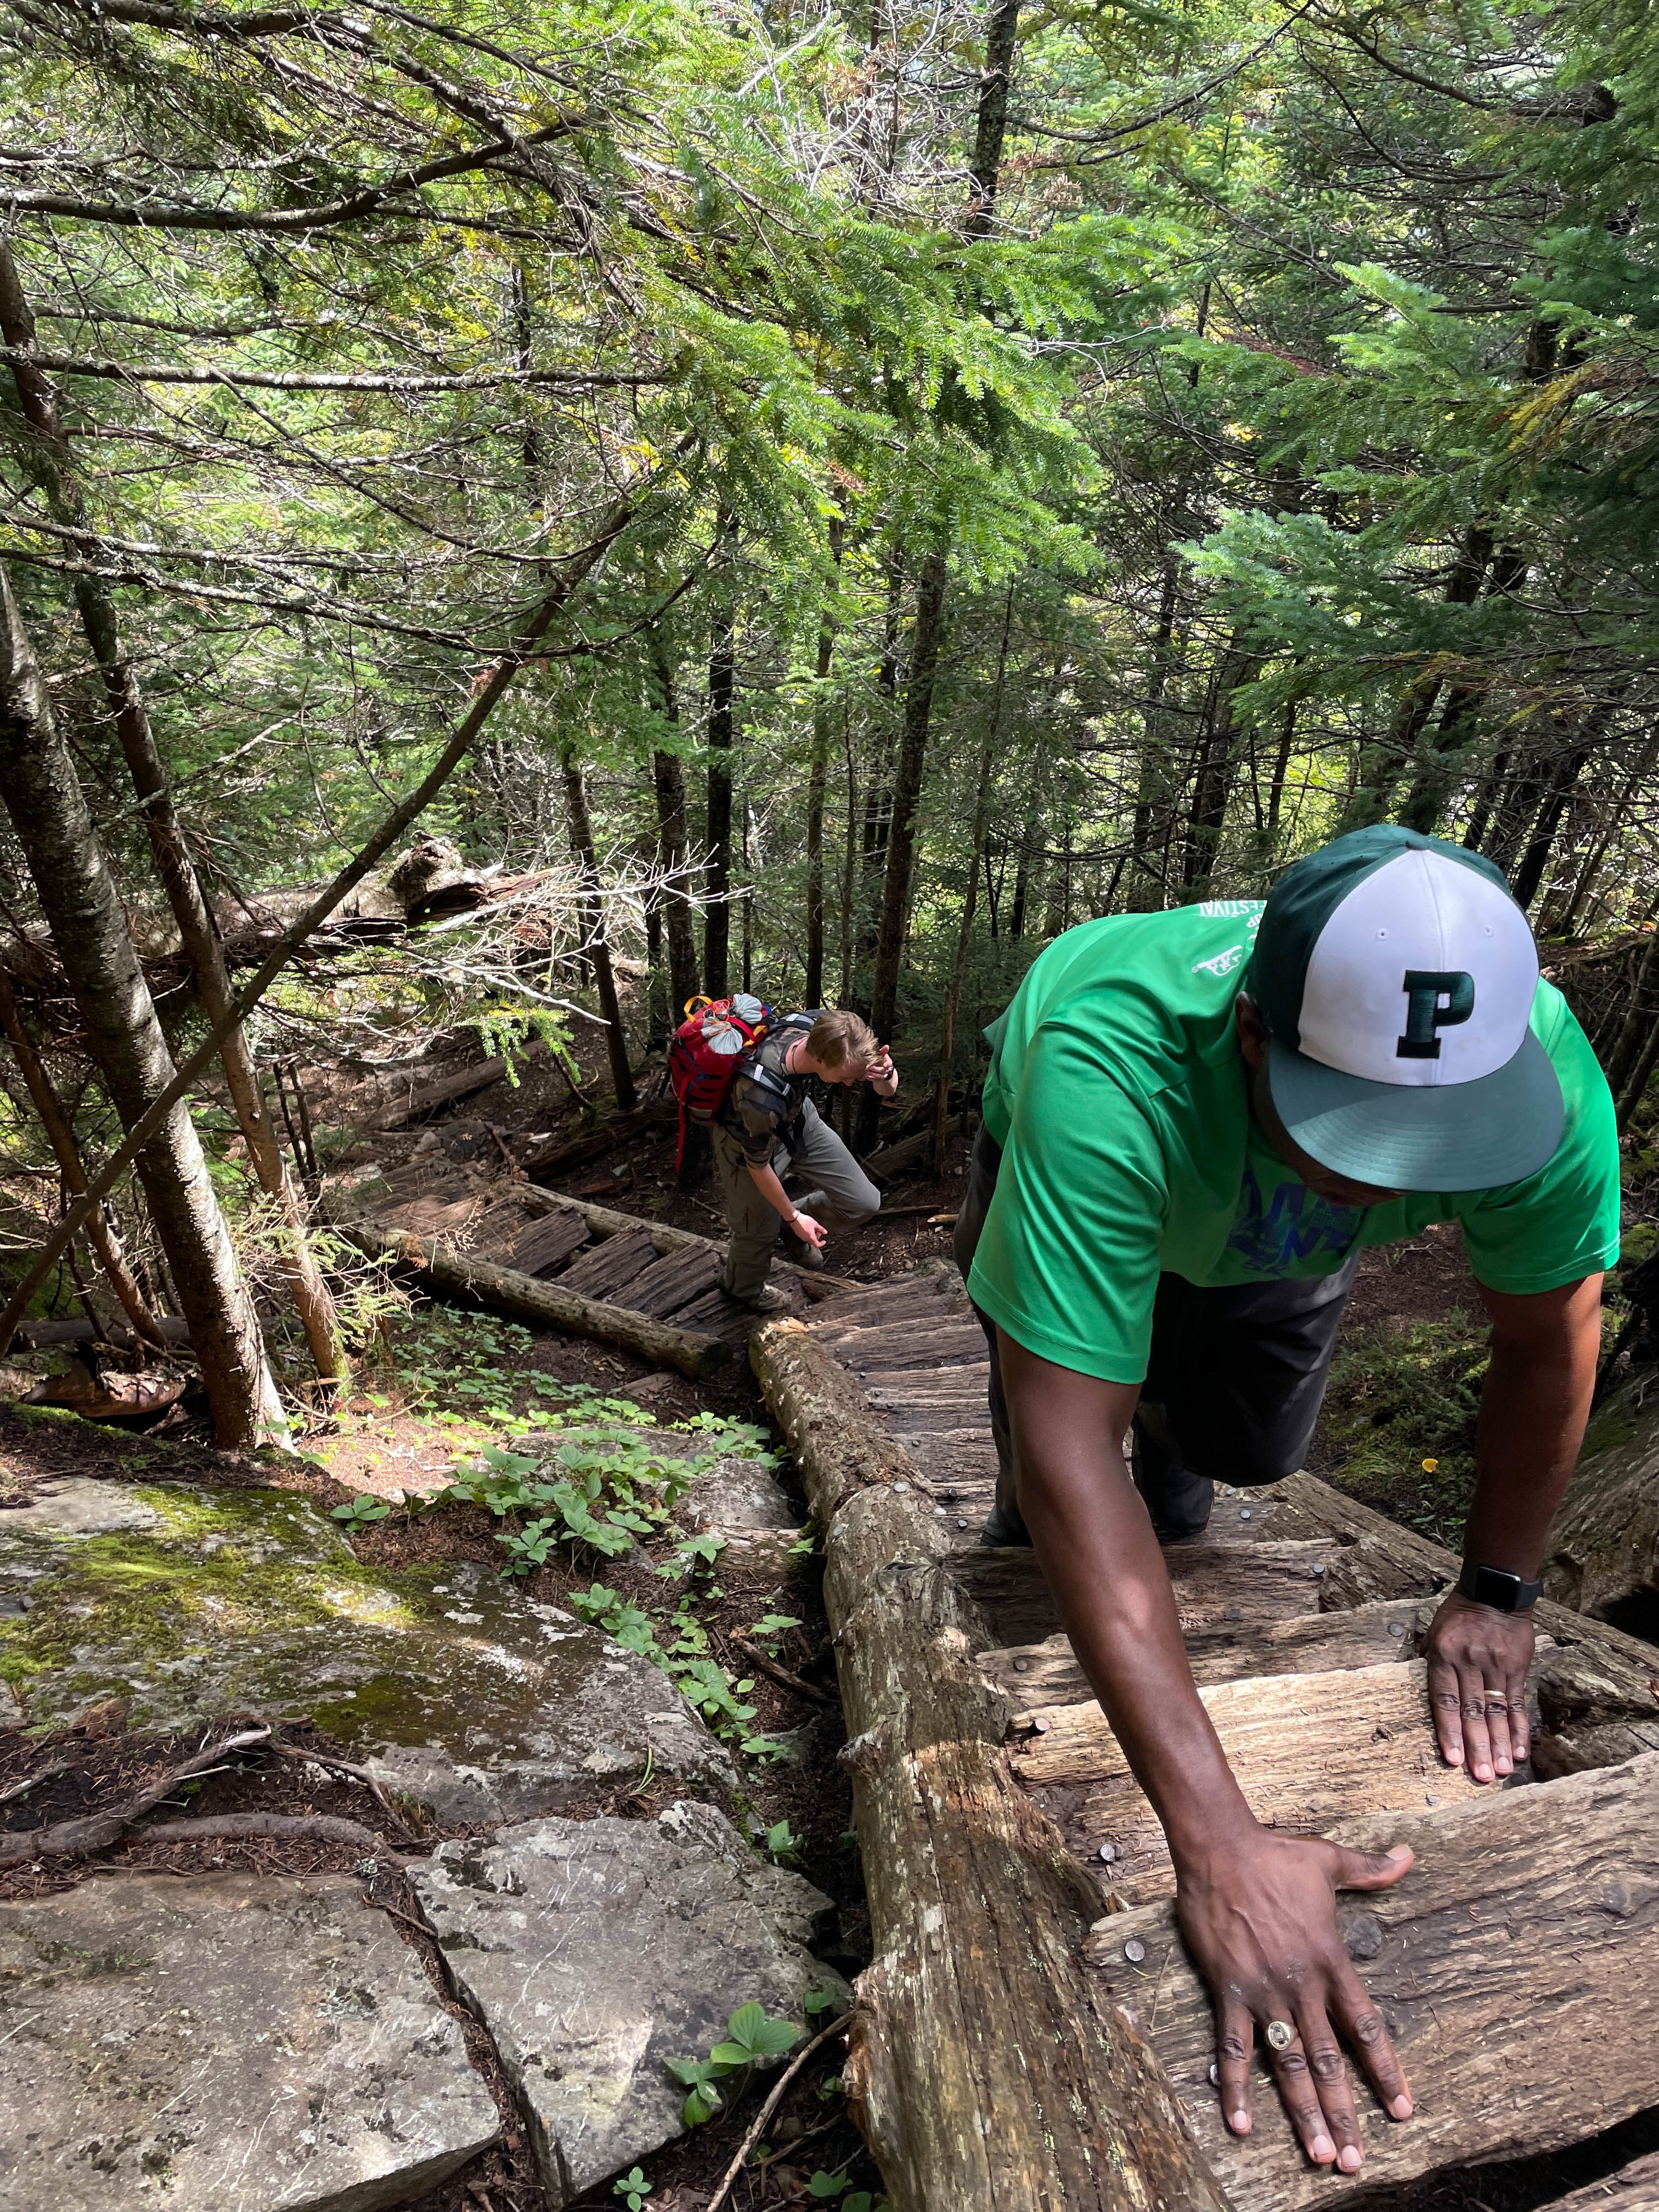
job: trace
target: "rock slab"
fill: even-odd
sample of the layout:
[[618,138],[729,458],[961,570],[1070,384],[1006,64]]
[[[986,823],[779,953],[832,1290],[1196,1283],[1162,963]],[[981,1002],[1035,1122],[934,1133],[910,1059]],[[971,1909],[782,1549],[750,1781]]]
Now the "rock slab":
[[499,1831],[494,1838],[452,1841],[410,1872],[422,1911],[437,1936],[456,1985],[488,2030],[526,2118],[542,2179],[556,2208],[682,2134],[684,2092],[665,2071],[667,2059],[707,2055],[738,2007],[752,2001],[805,2027],[804,1997],[817,1988],[848,2002],[845,1986],[806,1947],[833,1919],[830,1901],[801,1877],[760,1861],[722,1815],[699,1803],[677,1802],[653,1821],[544,1820]]
[[496,2137],[498,2113],[416,1956],[350,1878],[225,1876],[104,1878],[40,1900],[0,1905],[0,2212],[114,2212],[151,2199],[177,2212],[375,2212],[430,2189]]
[[75,1480],[50,1486],[25,1510],[0,1512],[0,1707],[10,1698],[28,1727],[60,1727],[112,1695],[128,1699],[134,1729],[182,1729],[225,1712],[303,1713],[349,1747],[391,1786],[424,1803],[447,1825],[487,1825],[557,1809],[644,1772],[730,1788],[736,1778],[727,1754],[661,1670],[600,1632],[477,1565],[382,1574],[358,1562],[334,1522],[289,1492]]

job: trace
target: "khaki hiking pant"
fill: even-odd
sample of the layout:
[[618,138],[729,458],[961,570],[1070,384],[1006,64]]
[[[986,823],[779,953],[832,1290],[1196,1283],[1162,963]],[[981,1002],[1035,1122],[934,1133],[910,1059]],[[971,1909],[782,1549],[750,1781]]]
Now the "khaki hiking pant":
[[[825,1123],[809,1098],[803,1105],[793,1153],[780,1144],[770,1163],[781,1180],[793,1174],[809,1192],[823,1194],[823,1203],[805,1207],[831,1231],[858,1226],[879,1211],[881,1195],[839,1136]],[[718,1122],[711,1129],[714,1155],[731,1233],[722,1287],[736,1298],[751,1298],[766,1285],[782,1218],[755,1185],[737,1135]]]

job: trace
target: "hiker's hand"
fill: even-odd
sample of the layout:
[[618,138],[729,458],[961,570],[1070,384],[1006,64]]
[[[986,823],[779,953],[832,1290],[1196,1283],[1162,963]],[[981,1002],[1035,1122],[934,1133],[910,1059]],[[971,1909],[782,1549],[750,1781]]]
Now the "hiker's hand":
[[[1346,2038],[1391,2117],[1403,2120],[1413,2110],[1409,2088],[1381,2015],[1356,1974],[1336,1928],[1334,1895],[1339,1888],[1380,1889],[1396,1882],[1413,1863],[1409,1848],[1374,1855],[1255,1828],[1241,1842],[1221,1843],[1179,1871],[1177,1912],[1182,1929],[1216,2005],[1218,2075],[1224,2118],[1235,2134],[1249,2132],[1249,2057],[1258,2036],[1267,2050],[1288,2114],[1310,2159],[1352,2173],[1363,2160],[1356,2110],[1338,2037]],[[1280,2021],[1297,2031],[1285,2050],[1272,2050],[1265,2029]]]
[[821,1248],[826,1243],[828,1233],[824,1227],[814,1218],[804,1212],[796,1212],[788,1225],[801,1240],[816,1248]]
[[883,1047],[878,1058],[866,1070],[866,1079],[872,1085],[888,1089],[890,1092],[896,1091],[898,1079],[889,1047]]
[[1426,1637],[1427,1681],[1438,1746],[1449,1765],[1464,1765],[1477,1784],[1504,1778],[1529,1755],[1529,1729],[1526,1698],[1527,1680],[1534,1654],[1534,1633],[1531,1612],[1503,1613],[1453,1591],[1438,1608]]

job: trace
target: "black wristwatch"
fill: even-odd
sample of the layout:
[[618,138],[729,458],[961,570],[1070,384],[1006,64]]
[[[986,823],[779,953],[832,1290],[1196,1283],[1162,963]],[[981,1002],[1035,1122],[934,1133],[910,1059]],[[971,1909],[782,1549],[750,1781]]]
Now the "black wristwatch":
[[1533,1607],[1542,1591],[1541,1580],[1526,1580],[1515,1573],[1466,1561],[1457,1581],[1458,1592],[1474,1601],[1505,1613],[1524,1613]]

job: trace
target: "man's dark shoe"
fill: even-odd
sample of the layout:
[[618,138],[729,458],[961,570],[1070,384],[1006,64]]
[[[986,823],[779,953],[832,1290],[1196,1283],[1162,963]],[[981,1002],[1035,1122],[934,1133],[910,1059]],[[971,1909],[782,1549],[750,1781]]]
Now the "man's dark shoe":
[[823,1249],[786,1226],[784,1233],[784,1255],[791,1263],[809,1269],[822,1271],[826,1266]]
[[1161,1545],[1192,1542],[1203,1536],[1213,1507],[1213,1481],[1188,1469],[1176,1456],[1164,1407],[1146,1402],[1138,1409],[1133,1423],[1131,1469],[1134,1483],[1148,1509],[1156,1538]]
[[728,1292],[736,1303],[758,1313],[768,1313],[786,1310],[791,1303],[781,1291],[769,1284],[747,1297]]
[[999,1504],[994,1504],[981,1529],[978,1540],[980,1547],[995,1548],[1012,1547],[1032,1548],[1031,1540],[1022,1519],[1016,1514],[1009,1513]]

